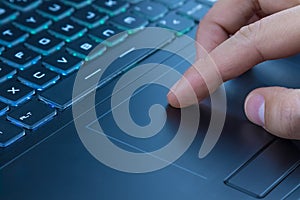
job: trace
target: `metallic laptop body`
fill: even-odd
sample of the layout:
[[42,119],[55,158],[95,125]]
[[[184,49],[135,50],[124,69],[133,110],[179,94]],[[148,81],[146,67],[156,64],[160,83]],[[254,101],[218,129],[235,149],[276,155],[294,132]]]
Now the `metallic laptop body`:
[[[43,66],[59,74],[60,80],[48,87],[38,90],[29,100],[45,104],[55,110],[55,114],[46,121],[33,128],[17,122],[14,117],[26,102],[16,106],[7,101],[1,102],[8,104],[9,110],[1,114],[1,120],[9,122],[25,131],[23,137],[18,137],[9,144],[0,148],[0,198],[4,200],[25,199],[112,199],[148,200],[159,199],[273,199],[300,199],[300,145],[298,141],[284,140],[271,135],[247,120],[243,111],[243,103],[247,94],[255,88],[265,86],[284,86],[299,89],[300,56],[262,63],[243,75],[224,84],[223,88],[227,96],[221,92],[195,106],[180,110],[169,106],[166,97],[169,88],[159,83],[166,82],[171,86],[190,65],[195,55],[195,49],[192,40],[185,40],[186,36],[194,39],[197,27],[195,22],[194,26],[184,31],[184,37],[165,29],[160,32],[141,30],[129,34],[127,38],[118,45],[108,44],[104,53],[90,62],[92,67],[84,66],[71,72],[49,66],[49,55],[55,60],[54,54],[42,55]],[[180,7],[191,8],[191,5],[201,5],[208,8],[212,5],[212,1],[169,1],[158,0],[148,1],[131,1],[126,2],[126,13],[131,7],[138,6],[142,8],[143,2],[156,3],[186,19],[193,21],[193,16],[180,15]],[[127,119],[131,118],[140,128],[153,123],[165,122],[155,135],[142,136],[151,132],[141,131],[139,135],[130,135],[115,121],[118,111]],[[73,13],[93,3],[100,13],[119,16],[99,8],[104,1],[93,2],[89,1],[68,1],[55,2],[73,9]],[[114,60],[102,76],[105,81],[93,80],[99,65],[110,59]],[[49,25],[50,34],[65,41],[66,51],[75,57],[79,55],[72,50],[71,42],[59,36]],[[35,12],[49,20],[42,7],[50,2],[37,1],[34,9],[27,12]],[[32,67],[20,69],[19,65],[12,65],[17,71],[13,78],[3,81],[3,84],[15,79],[23,83],[18,75]],[[164,17],[169,15],[165,14],[154,19],[149,19],[149,27],[160,23],[170,23]],[[1,66],[12,64],[7,61],[6,52],[13,48],[0,44],[5,47],[1,55]],[[214,116],[216,120],[224,120],[224,126],[220,132],[211,129],[217,122],[210,123]],[[20,7],[14,7],[10,1],[2,1],[3,8],[14,10],[20,14]],[[120,99],[122,92],[135,88],[130,98]],[[151,66],[142,73],[129,73],[140,66]],[[88,81],[94,81],[99,89],[87,92],[93,85]],[[91,36],[93,30],[105,25],[101,24],[83,34]],[[129,115],[119,109],[128,104]],[[161,150],[170,151],[165,158],[159,154]],[[157,45],[155,51],[147,48],[149,44]],[[165,68],[171,69],[179,74],[175,77]],[[145,49],[137,49],[138,44],[147,44]],[[176,137],[179,130],[187,137]],[[82,94],[80,83],[87,84]],[[149,80],[146,84],[139,85],[140,80]],[[219,102],[218,98],[225,98],[225,105]],[[22,119],[31,118],[30,114],[25,113]],[[102,50],[103,46],[97,46],[96,53]],[[118,18],[110,15],[106,20]],[[33,49],[27,41],[26,48]],[[82,77],[76,77],[76,72],[81,73]],[[205,147],[209,147],[205,153],[201,152]],[[179,155],[173,157],[172,152]],[[60,62],[66,61],[61,57]]]

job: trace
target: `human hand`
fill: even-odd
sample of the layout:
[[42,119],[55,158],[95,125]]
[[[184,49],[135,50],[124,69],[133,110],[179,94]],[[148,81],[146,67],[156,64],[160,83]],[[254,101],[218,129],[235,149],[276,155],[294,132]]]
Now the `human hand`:
[[[237,77],[257,64],[266,60],[276,59],[290,56],[300,52],[300,0],[219,0],[200,23],[197,35],[197,42],[209,53],[209,57],[213,60],[223,81]],[[258,125],[263,127],[270,132],[280,137],[294,139],[300,139],[300,89],[290,89],[279,87],[258,88],[249,94],[245,101],[245,112],[249,120]],[[209,95],[209,91],[208,86],[214,90],[222,83],[216,83],[215,74],[207,72],[213,68],[212,63],[205,61],[203,49],[197,47],[197,54],[198,62],[191,67],[185,72],[184,77],[175,84],[171,89],[168,95],[168,100],[171,105],[175,107],[185,107],[190,105],[196,103],[190,91],[185,88],[191,85],[199,101],[203,99]],[[206,74],[204,78],[199,74]]]

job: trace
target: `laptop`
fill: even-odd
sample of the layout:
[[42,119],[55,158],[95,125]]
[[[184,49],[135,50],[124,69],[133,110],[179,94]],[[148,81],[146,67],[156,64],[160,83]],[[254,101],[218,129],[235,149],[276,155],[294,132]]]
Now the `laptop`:
[[273,85],[299,88],[299,55],[284,59],[264,62],[243,75],[226,83],[214,94],[199,104],[183,109],[176,109],[169,106],[166,99],[169,88],[193,62],[195,55],[194,40],[198,23],[217,0],[63,0],[59,1],[27,0],[3,0],[0,4],[0,191],[0,198],[4,200],[25,199],[128,199],[132,200],[139,199],[280,199],[295,200],[300,199],[300,142],[275,137],[247,120],[243,111],[243,103],[247,94],[254,88]]

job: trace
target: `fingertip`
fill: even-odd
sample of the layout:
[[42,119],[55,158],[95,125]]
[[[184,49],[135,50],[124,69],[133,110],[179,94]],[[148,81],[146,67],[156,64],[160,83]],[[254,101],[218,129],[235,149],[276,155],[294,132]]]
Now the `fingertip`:
[[168,94],[167,95],[167,99],[170,105],[175,108],[180,108],[180,105],[178,99],[177,99],[175,94],[170,90]]
[[249,94],[245,101],[244,109],[247,117],[250,121],[260,126],[264,126],[265,124],[265,101],[264,96],[260,95],[261,94],[253,93],[253,92]]

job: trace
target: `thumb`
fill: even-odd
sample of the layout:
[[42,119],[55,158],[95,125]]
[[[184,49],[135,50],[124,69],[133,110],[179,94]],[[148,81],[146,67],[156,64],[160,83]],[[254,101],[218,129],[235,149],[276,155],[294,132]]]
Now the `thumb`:
[[268,131],[277,136],[290,139],[300,139],[300,89],[290,89],[279,87],[271,87],[267,88],[260,88],[255,90],[250,93],[246,99],[245,104],[245,111],[247,116],[249,120],[256,124],[264,127]]

